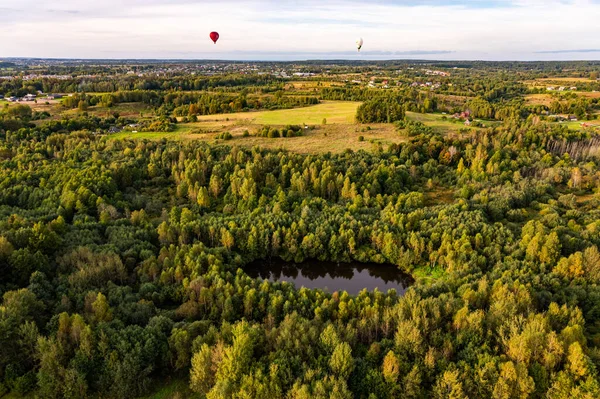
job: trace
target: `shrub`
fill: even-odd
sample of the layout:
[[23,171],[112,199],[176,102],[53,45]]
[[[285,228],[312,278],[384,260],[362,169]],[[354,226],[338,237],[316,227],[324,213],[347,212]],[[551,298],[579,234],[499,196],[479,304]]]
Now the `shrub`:
[[231,140],[233,137],[230,132],[224,132],[222,133],[217,135],[216,138],[218,139],[227,140]]

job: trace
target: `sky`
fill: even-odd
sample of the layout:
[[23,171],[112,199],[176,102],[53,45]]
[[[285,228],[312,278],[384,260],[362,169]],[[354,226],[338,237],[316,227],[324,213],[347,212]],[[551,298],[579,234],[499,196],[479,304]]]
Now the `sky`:
[[[213,59],[236,60],[379,59],[496,60],[600,60],[600,0],[372,0],[112,0],[0,0],[0,57],[79,58]],[[221,37],[216,45],[208,38],[210,31],[218,31]],[[355,43],[361,36],[364,40],[363,50],[358,54]]]

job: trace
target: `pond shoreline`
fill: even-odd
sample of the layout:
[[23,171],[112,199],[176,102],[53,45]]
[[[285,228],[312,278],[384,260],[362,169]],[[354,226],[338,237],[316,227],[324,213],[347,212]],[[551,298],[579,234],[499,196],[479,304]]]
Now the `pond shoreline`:
[[297,288],[321,289],[330,293],[337,291],[346,291],[352,295],[357,295],[361,290],[365,289],[372,291],[376,288],[384,293],[391,289],[396,289],[397,293],[401,295],[414,283],[414,278],[400,270],[397,266],[390,264],[383,264],[354,262],[334,262],[314,260],[308,260],[301,263],[288,262],[278,258],[251,261],[242,268],[248,275],[254,278],[259,278],[273,282],[287,282],[294,283]]

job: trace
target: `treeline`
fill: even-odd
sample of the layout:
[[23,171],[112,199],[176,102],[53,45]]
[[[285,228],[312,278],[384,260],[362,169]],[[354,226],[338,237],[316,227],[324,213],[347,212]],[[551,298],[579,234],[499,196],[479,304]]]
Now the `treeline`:
[[390,123],[403,120],[405,116],[403,105],[394,99],[383,99],[379,100],[372,100],[364,102],[358,107],[356,115],[356,121],[360,123]]
[[[58,120],[45,120],[44,113],[31,112],[31,109],[27,106],[16,106],[8,108],[12,112],[4,114],[0,112],[0,136],[4,139],[10,138],[14,140],[44,140],[49,136],[55,133],[68,133],[85,130],[91,132],[104,132],[115,126],[124,127],[130,124],[134,124],[133,120],[121,117],[117,114],[104,118],[83,114],[72,117],[64,117]],[[156,120],[139,123],[141,127],[148,126],[154,123],[159,124],[172,122],[167,118],[157,118]],[[35,120],[41,120],[37,125],[31,122]]]
[[424,93],[417,90],[410,89],[406,90],[396,90],[384,91],[372,89],[358,88],[350,88],[330,87],[328,88],[323,88],[321,92],[321,99],[326,100],[349,101],[380,101],[390,103],[395,102],[401,104],[405,111],[411,111],[424,113],[429,112],[437,111],[437,100],[432,93]]
[[283,92],[278,92],[273,95],[247,95],[247,89],[238,94],[212,93],[201,92],[195,93],[183,93],[179,92],[167,93],[156,91],[125,91],[105,94],[101,96],[83,93],[70,96],[62,100],[62,105],[67,108],[79,108],[83,110],[90,106],[112,107],[118,104],[140,102],[157,108],[159,115],[187,116],[206,115],[222,113],[238,112],[263,109],[267,110],[284,109],[319,104],[318,97],[283,95]]
[[[599,72],[591,72],[589,75],[587,74],[577,77],[573,80],[570,83],[568,79],[563,80],[561,79],[557,80],[547,79],[543,82],[545,86],[536,88],[532,88],[529,90],[533,93],[543,94],[547,94],[548,92],[547,88],[553,86],[557,89],[562,86],[566,87],[569,90],[572,86],[576,87],[578,92],[587,92],[600,91],[600,81],[598,81]],[[594,81],[588,81],[577,79],[580,78],[588,78]],[[566,78],[572,78],[575,76],[566,76]]]
[[541,113],[544,108],[534,108],[525,106],[524,100],[515,100],[508,102],[492,103],[482,98],[478,97],[467,102],[464,108],[472,117],[486,119],[506,120],[513,119],[522,119],[526,118],[531,114],[537,112]]
[[549,106],[539,105],[528,105],[521,99],[508,102],[493,103],[489,102],[482,98],[476,98],[468,101],[465,105],[464,109],[470,112],[472,116],[478,118],[504,120],[519,118],[523,119],[531,115],[535,115],[545,117],[549,115],[564,114],[570,114],[574,115],[579,119],[585,119],[589,120],[598,118],[595,114],[600,107],[597,99],[591,99],[579,97],[566,101],[561,101],[555,100]]
[[315,105],[319,103],[318,97],[300,96],[286,96],[279,92],[274,95],[266,95],[250,96],[244,93],[237,95],[215,94],[197,94],[167,95],[165,98],[165,104],[171,104],[176,106],[173,110],[174,116],[186,116],[207,115],[223,113],[240,112],[252,110],[274,110]]
[[498,73],[488,70],[470,70],[468,71],[452,71],[452,85],[444,87],[443,93],[446,94],[473,97],[479,97],[487,101],[492,103],[509,101],[523,96],[528,93],[529,89],[521,80],[528,80],[522,75],[513,75],[501,69]]
[[570,114],[574,115],[579,119],[584,120],[597,119],[597,111],[600,110],[600,98],[588,98],[575,96],[577,97],[571,98],[554,100],[547,109],[552,115],[561,114]]
[[45,93],[111,93],[121,91],[194,91],[240,87],[281,86],[281,80],[270,75],[249,75],[233,74],[231,75],[221,75],[206,77],[197,77],[190,75],[180,77],[140,76],[121,75],[117,76],[75,77],[64,79],[47,78],[41,79],[24,80],[18,77],[14,79],[0,81],[0,94],[22,96],[30,93],[34,94],[39,90]]
[[[530,115],[537,115],[543,117],[553,114],[571,114],[582,120],[591,120],[597,118],[597,112],[600,108],[599,99],[576,96],[572,98],[557,99],[548,106],[527,104],[520,95],[526,92],[518,88],[513,93],[508,85],[505,91],[476,95],[481,92],[481,87],[470,93],[454,93],[452,94],[469,95],[470,99],[461,104],[450,102],[439,98],[433,93],[426,93],[416,90],[391,90],[387,91],[359,88],[323,88],[321,98],[327,100],[364,101],[369,103],[360,110],[361,114],[357,120],[371,122],[388,122],[387,111],[391,106],[395,109],[422,113],[440,111],[452,114],[454,113],[469,112],[470,116],[475,118],[492,119],[504,121],[511,119],[525,119]],[[365,118],[362,114],[367,107],[373,118]],[[399,120],[392,117],[391,121]],[[398,113],[390,111],[393,115]],[[378,112],[381,116],[375,116]]]

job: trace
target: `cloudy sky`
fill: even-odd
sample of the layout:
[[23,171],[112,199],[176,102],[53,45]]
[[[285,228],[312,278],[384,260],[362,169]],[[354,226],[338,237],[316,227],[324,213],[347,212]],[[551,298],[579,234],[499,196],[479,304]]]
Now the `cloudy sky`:
[[[58,0],[0,0],[0,57],[214,59],[267,60],[340,59],[385,59],[404,58],[437,59],[526,60],[600,59],[600,0],[338,0]],[[221,38],[216,46],[207,37],[211,30],[219,31]],[[360,55],[356,52],[354,43],[358,37],[363,37],[365,44]]]

